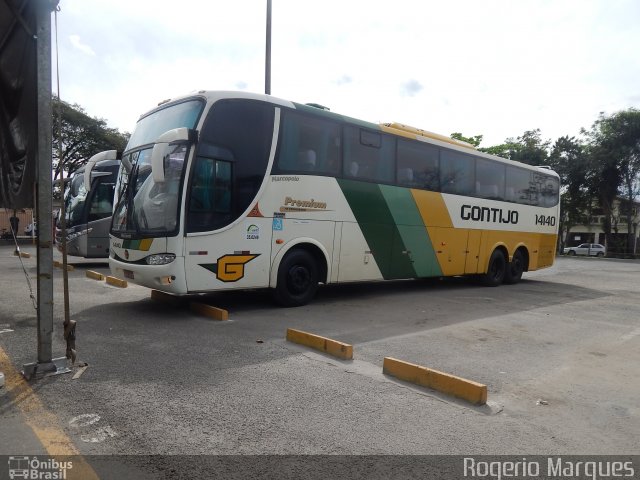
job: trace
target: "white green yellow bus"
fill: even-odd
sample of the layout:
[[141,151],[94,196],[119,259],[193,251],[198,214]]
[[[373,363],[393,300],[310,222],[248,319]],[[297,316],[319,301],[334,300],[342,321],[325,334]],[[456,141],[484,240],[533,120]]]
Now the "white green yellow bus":
[[489,286],[518,283],[523,273],[553,265],[559,217],[559,177],[552,170],[518,163],[476,151],[467,144],[396,123],[380,125],[338,115],[316,105],[304,105],[264,95],[235,92],[203,91],[163,103],[140,118],[122,158],[111,228],[110,265],[113,274],[144,286],[177,295],[235,289],[271,288],[282,306],[304,305],[314,297],[319,284],[469,275],[478,277]]

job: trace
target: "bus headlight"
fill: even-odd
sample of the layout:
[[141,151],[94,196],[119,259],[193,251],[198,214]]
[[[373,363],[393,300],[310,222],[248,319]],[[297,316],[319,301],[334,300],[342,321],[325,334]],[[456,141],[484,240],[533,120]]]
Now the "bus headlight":
[[148,265],[165,265],[170,263],[176,259],[174,254],[165,253],[163,254],[157,254],[151,255],[146,257],[145,260]]

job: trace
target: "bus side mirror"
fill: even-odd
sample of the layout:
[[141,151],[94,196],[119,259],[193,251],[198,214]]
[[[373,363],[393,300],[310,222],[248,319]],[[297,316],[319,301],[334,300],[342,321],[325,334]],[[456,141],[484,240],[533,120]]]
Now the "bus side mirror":
[[185,127],[168,130],[157,139],[153,148],[151,156],[152,178],[155,183],[163,183],[165,180],[164,161],[169,145],[177,143],[195,143],[196,139],[196,131]]
[[91,175],[92,171],[97,163],[104,160],[114,160],[118,159],[118,153],[115,149],[98,153],[92,156],[87,163],[85,167],[84,174],[84,183],[86,191],[89,192],[91,188]]

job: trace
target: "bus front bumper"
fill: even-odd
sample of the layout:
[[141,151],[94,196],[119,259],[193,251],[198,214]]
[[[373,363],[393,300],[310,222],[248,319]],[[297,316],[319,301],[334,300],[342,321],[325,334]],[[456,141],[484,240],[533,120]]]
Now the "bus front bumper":
[[147,265],[133,264],[120,261],[113,258],[109,258],[109,264],[112,274],[117,277],[145,287],[179,295],[188,293],[187,292],[184,264],[184,257],[176,257],[174,261],[165,265]]

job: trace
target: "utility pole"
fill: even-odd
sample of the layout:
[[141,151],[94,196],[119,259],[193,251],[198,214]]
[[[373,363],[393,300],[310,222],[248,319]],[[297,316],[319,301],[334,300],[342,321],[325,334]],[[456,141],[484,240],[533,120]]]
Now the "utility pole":
[[267,0],[266,32],[266,44],[265,67],[265,94],[270,95],[271,93],[271,20],[272,0]]
[[70,372],[66,357],[52,359],[53,309],[53,247],[52,214],[52,154],[51,74],[51,11],[57,7],[57,0],[33,0],[36,12],[36,34],[34,39],[36,45],[38,130],[36,207],[38,224],[37,255],[37,362],[23,365],[23,373],[25,377],[30,378],[37,374]]

